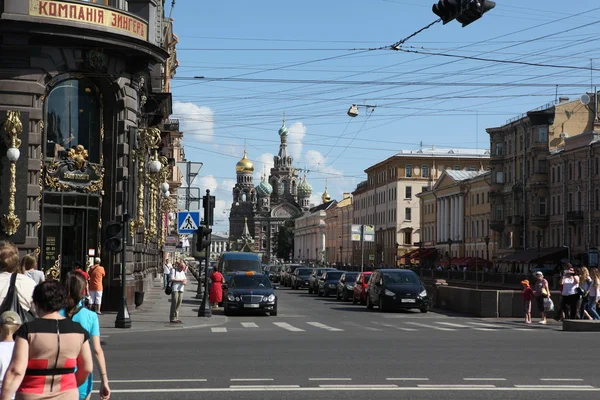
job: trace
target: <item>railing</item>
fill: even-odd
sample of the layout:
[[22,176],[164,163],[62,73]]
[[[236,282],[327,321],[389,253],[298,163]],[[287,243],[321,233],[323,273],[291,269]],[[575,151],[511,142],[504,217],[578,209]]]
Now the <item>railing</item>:
[[513,122],[526,117],[528,112],[540,111],[543,110],[548,109],[554,106],[560,102],[556,100],[548,103],[537,108],[530,110],[527,112],[519,115],[508,120],[507,119],[506,125],[507,125]]
[[584,215],[583,211],[579,210],[575,211],[568,211],[566,215],[567,220],[570,221],[581,221],[584,219]]
[[177,119],[169,119],[169,120],[163,123],[163,129],[169,131],[179,131],[179,120]]

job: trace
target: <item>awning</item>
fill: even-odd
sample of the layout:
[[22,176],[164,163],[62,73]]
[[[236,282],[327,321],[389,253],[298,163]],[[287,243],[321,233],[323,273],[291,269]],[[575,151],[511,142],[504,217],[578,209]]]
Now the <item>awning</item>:
[[512,254],[506,256],[497,260],[499,262],[531,263],[536,263],[550,261],[559,261],[563,258],[568,257],[568,248],[564,247],[552,247],[548,248],[540,248],[538,252],[538,248],[533,248],[525,250]]

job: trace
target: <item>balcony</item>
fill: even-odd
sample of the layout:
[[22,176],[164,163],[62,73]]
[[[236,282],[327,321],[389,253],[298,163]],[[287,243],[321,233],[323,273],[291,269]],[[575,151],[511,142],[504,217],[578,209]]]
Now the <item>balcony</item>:
[[531,185],[540,186],[547,186],[548,184],[548,173],[536,172],[535,173],[531,175],[527,181],[528,186],[533,186]]
[[584,218],[584,214],[582,210],[577,210],[579,211],[568,211],[566,215],[566,219],[568,223],[573,224],[578,224],[583,222]]
[[492,182],[490,185],[490,189],[493,191],[495,191],[502,192],[504,188],[504,183]]
[[168,131],[179,131],[179,120],[177,119],[170,119],[165,122],[162,125],[163,130]]
[[517,227],[522,225],[523,224],[523,220],[522,216],[518,215],[514,215],[512,216],[507,216],[506,219],[506,225],[515,226]]
[[545,229],[548,227],[549,221],[549,216],[547,215],[534,215],[529,217],[529,222],[535,227],[541,229]]
[[501,233],[504,230],[505,226],[504,221],[500,220],[501,221],[491,221],[490,224],[490,229],[496,232],[497,232]]

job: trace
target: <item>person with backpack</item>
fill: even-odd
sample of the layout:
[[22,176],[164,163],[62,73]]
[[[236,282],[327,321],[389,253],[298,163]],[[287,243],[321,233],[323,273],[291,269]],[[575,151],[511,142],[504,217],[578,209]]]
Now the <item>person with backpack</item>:
[[[106,363],[100,340],[99,321],[96,313],[85,308],[83,301],[84,294],[87,284],[82,275],[76,272],[71,272],[67,274],[65,283],[66,295],[66,307],[60,311],[60,314],[80,324],[89,334],[92,346],[92,352],[100,371],[100,382],[99,393],[101,399],[106,400],[110,398],[110,389],[108,380]],[[91,373],[84,384],[78,387],[80,400],[89,400],[93,387],[93,377]]]
[[[32,297],[34,289],[36,285],[35,281],[23,274],[19,273],[20,267],[20,259],[19,252],[15,245],[8,241],[0,241],[0,304],[4,303],[12,283],[14,279],[14,289],[16,290],[19,304],[23,310],[28,311],[32,309]],[[0,310],[2,312],[7,310]]]

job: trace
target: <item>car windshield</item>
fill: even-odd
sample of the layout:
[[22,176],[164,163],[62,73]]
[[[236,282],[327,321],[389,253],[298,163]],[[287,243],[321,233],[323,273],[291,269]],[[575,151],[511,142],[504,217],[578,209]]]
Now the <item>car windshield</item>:
[[364,275],[363,278],[365,284],[368,283],[371,276],[371,274],[367,274],[369,275]]
[[358,275],[359,274],[346,274],[346,275],[345,279],[346,283],[353,283],[355,282]]
[[326,276],[326,279],[329,280],[336,280],[340,279],[340,278],[343,273],[343,272],[339,271],[341,272],[333,271],[335,272],[328,272]]
[[383,273],[383,283],[390,284],[418,284],[420,283],[417,277],[414,273],[396,272],[387,272]]
[[247,289],[266,288],[272,288],[269,279],[264,276],[238,275],[235,275],[231,280],[230,287],[235,288]]
[[309,276],[312,272],[312,270],[310,269],[299,269],[298,271],[298,275],[301,276]]
[[223,271],[224,273],[240,271],[251,271],[260,273],[262,270],[260,262],[257,260],[249,260],[233,259],[223,260]]

